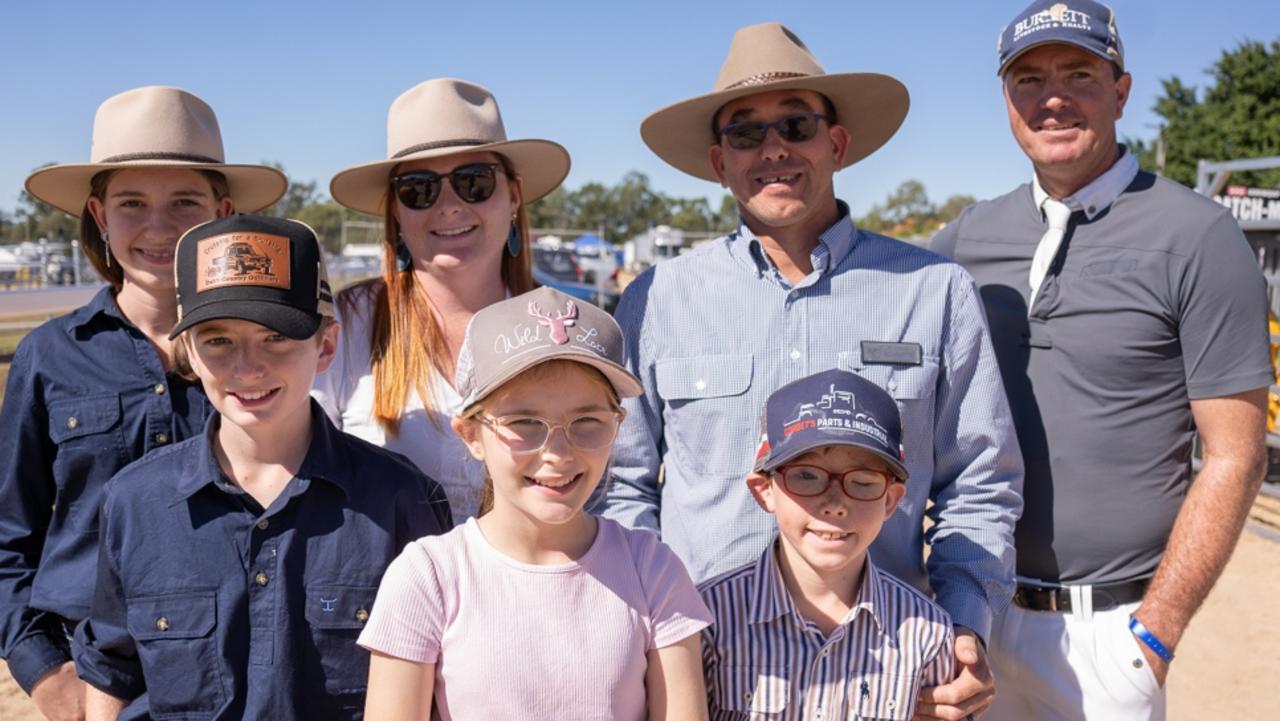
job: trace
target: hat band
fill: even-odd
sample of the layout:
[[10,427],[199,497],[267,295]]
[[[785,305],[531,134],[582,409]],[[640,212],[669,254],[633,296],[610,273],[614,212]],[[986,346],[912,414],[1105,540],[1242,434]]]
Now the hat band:
[[221,164],[222,161],[205,156],[190,154],[159,152],[140,152],[123,154],[107,157],[96,162],[101,163],[117,163],[139,161],[164,160],[176,160],[208,164]]
[[415,145],[399,151],[391,156],[390,159],[396,159],[411,154],[423,151],[446,147],[463,146],[472,146],[483,145],[498,141],[482,139],[457,139],[455,140],[437,141]]
[[741,87],[759,85],[781,80],[804,77],[812,77],[811,75],[803,73],[781,72],[769,72],[751,76],[727,86],[723,91],[732,90]]

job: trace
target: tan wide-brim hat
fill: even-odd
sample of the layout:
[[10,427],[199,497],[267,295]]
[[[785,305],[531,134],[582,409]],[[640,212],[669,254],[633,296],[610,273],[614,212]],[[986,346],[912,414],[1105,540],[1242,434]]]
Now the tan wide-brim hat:
[[25,181],[25,188],[36,198],[74,216],[81,216],[90,193],[91,179],[105,170],[151,168],[185,168],[216,171],[226,178],[237,211],[254,212],[274,203],[286,192],[288,181],[280,171],[266,166],[229,164],[224,162],[224,153],[218,121],[211,107],[192,93],[172,87],[146,86],[124,92],[107,99],[98,107],[93,126],[90,162],[49,166],[32,172]]
[[387,124],[387,159],[354,166],[338,173],[331,181],[330,192],[335,201],[351,209],[377,216],[382,215],[391,173],[397,165],[414,160],[474,152],[494,152],[505,157],[522,180],[523,202],[528,204],[554,190],[568,175],[571,159],[566,149],[557,143],[540,139],[509,140],[494,95],[484,87],[457,79],[442,78],[425,81],[402,94],[390,106]]
[[676,168],[695,177],[716,182],[708,151],[718,140],[712,128],[713,115],[726,104],[738,98],[778,90],[797,89],[815,91],[827,97],[836,109],[836,122],[850,131],[851,139],[840,167],[844,168],[864,158],[885,144],[902,124],[909,108],[909,96],[904,84],[889,76],[875,73],[826,74],[812,53],[795,34],[779,23],[766,23],[738,29],[712,92],[658,110],[642,121],[641,137],[654,153]]

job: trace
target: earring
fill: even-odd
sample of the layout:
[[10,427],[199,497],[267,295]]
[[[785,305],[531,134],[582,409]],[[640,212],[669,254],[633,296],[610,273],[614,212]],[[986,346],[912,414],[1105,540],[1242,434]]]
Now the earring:
[[396,266],[397,272],[404,272],[408,270],[412,267],[412,257],[406,245],[401,237],[397,237],[395,250],[396,254]]
[[506,243],[506,247],[509,254],[513,257],[519,257],[522,246],[522,239],[518,225],[513,215],[512,221]]
[[109,237],[107,232],[103,231],[101,234],[104,247],[104,261],[107,268],[111,268],[111,253],[109,243]]

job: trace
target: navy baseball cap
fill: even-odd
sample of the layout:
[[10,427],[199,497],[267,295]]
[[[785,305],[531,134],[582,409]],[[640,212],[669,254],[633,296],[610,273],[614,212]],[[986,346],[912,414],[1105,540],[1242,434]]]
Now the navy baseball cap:
[[904,480],[908,477],[901,442],[901,421],[896,403],[888,393],[874,383],[856,374],[841,370],[830,370],[809,376],[781,387],[769,396],[762,417],[762,437],[755,465],[756,472],[768,472],[801,455],[824,446],[843,445],[865,449],[884,459],[899,478]]
[[1118,34],[1115,13],[1109,6],[1089,0],[1037,0],[1022,11],[1000,33],[997,49],[999,62],[998,75],[1003,76],[1012,61],[1030,49],[1047,44],[1066,44],[1076,46],[1115,64],[1120,71],[1124,71],[1123,48]]
[[238,319],[257,323],[298,341],[314,336],[324,317],[334,318],[333,299],[319,242],[313,230],[302,222],[283,218],[248,214],[234,214],[192,227],[177,241],[175,268],[179,320],[169,337],[174,338],[196,324],[215,319]]

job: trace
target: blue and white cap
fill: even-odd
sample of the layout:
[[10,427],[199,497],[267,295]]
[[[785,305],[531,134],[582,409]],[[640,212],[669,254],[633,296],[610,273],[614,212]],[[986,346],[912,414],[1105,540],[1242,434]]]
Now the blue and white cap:
[[1047,44],[1069,44],[1090,52],[1116,65],[1119,70],[1124,71],[1123,48],[1118,34],[1115,13],[1109,6],[1090,0],[1037,0],[1018,14],[1015,19],[1003,28],[998,39],[997,51],[999,62],[998,75],[1003,76],[1013,60],[1030,49]]
[[888,393],[871,381],[848,371],[830,370],[809,376],[781,387],[768,397],[762,418],[762,437],[754,467],[757,472],[768,472],[803,454],[824,446],[843,445],[861,448],[872,452],[884,459],[899,478],[904,480],[908,477],[901,442],[901,421],[896,403]]

